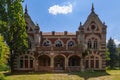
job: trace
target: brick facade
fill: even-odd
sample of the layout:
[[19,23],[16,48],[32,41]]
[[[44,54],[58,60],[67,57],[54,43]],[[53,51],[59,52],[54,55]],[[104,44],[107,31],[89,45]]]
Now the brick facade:
[[[106,40],[106,25],[100,21],[99,17],[98,16],[94,11],[94,9],[92,6],[91,12],[88,17],[85,23],[84,24],[80,23],[80,25],[78,29],[75,33],[67,32],[68,31],[60,32],[54,32],[56,31],[48,32],[42,32],[39,27],[39,26],[34,24],[29,15],[27,12],[27,10],[26,8],[25,16],[27,31],[27,32],[29,36],[29,47],[28,51],[25,52],[27,53],[22,53],[14,57],[14,70],[17,71],[37,71],[54,72],[59,71],[57,72],[64,71],[80,71],[84,69],[89,70],[105,70],[105,58]],[[83,56],[83,53],[85,50],[89,50],[89,52],[87,56],[86,55],[84,60]]]

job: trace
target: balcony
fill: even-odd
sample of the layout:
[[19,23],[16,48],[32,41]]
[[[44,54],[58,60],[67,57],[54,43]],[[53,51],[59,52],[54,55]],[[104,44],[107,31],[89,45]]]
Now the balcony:
[[66,48],[66,46],[62,47],[58,47],[52,46],[54,47],[48,46],[39,46],[41,47],[36,47],[36,50],[39,51],[78,51],[76,47],[70,47]]
[[82,51],[82,49],[78,48],[80,47],[72,46],[68,47],[68,46],[57,47],[53,46],[40,46],[35,48],[37,49],[35,50],[40,51]]
[[75,47],[67,47],[69,48],[66,50],[72,51],[74,50],[77,51],[79,50]]
[[66,47],[52,47],[53,49],[53,51],[66,51]]

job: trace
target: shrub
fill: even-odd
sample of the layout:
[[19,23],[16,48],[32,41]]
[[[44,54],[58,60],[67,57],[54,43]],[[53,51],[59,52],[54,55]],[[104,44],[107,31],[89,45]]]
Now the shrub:
[[2,73],[0,73],[0,80],[6,80],[4,74]]
[[4,64],[0,64],[0,71],[5,71],[9,70],[9,66]]

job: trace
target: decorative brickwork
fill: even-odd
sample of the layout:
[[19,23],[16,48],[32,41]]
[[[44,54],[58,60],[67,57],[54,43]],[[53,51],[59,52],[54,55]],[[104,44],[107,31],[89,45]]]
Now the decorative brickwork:
[[[34,24],[27,12],[25,12],[25,17],[27,28],[29,30],[27,30],[29,37],[29,46],[30,44],[28,51],[25,52],[27,53],[22,53],[18,55],[15,55],[14,62],[14,70],[17,71],[34,71],[57,72],[62,71],[66,72],[73,71],[80,71],[84,68],[87,70],[105,70],[106,63],[105,61],[105,57],[106,39],[106,25],[100,21],[99,17],[97,15],[94,11],[94,7],[92,5],[92,10],[84,24],[80,23],[79,29],[75,33],[67,32],[68,31],[60,32],[54,32],[56,31],[48,32],[42,32],[39,27],[39,26]],[[90,51],[86,57],[85,56],[85,61],[82,56],[82,55],[85,50],[89,50]]]

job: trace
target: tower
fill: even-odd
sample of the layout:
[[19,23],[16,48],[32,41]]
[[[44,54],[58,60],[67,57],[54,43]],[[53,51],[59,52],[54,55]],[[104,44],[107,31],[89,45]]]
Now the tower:
[[94,68],[96,71],[97,69],[98,68],[102,70],[105,70],[105,57],[106,41],[106,28],[107,26],[103,23],[101,21],[98,16],[95,12],[94,9],[94,5],[92,4],[91,12],[88,17],[86,21],[83,25],[81,23],[78,30],[79,33],[78,38],[78,40],[79,42],[84,44],[87,47],[83,47],[90,50],[90,52],[86,57],[86,63],[89,63],[87,64],[86,64],[86,68]]

